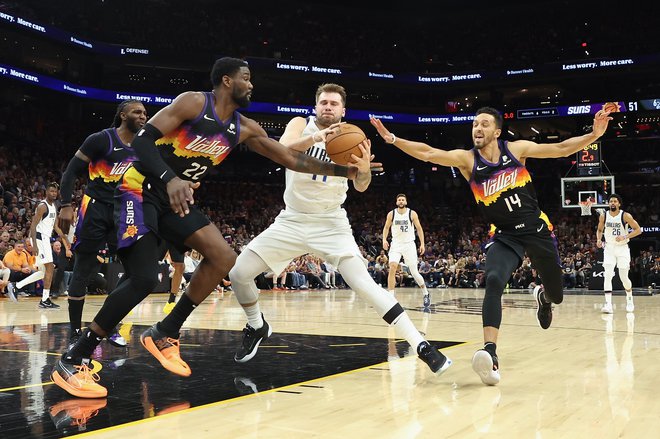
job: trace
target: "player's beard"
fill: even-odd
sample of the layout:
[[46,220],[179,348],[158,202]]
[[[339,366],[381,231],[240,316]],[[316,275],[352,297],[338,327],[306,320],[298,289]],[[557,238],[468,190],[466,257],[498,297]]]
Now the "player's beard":
[[126,126],[129,131],[135,134],[145,125],[143,123],[141,126],[137,120],[133,120],[127,119],[126,122]]
[[249,92],[247,92],[243,95],[242,96],[238,94],[236,90],[235,89],[232,95],[232,98],[237,105],[241,108],[245,108],[249,107],[250,103]]
[[317,121],[319,126],[323,128],[327,128],[333,124],[338,123],[341,121],[341,116],[337,116],[328,114],[324,115],[322,114],[321,116],[317,116]]
[[616,206],[610,205],[610,211],[615,212],[617,210]]

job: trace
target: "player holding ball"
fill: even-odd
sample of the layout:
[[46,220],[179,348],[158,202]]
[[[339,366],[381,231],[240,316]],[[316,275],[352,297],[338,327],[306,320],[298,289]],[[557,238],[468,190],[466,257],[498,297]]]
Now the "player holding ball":
[[[287,171],[284,198],[286,207],[276,218],[274,223],[248,244],[247,248],[241,253],[229,274],[234,292],[248,319],[243,338],[234,358],[238,362],[246,362],[254,357],[260,344],[272,334],[272,329],[261,313],[258,300],[259,292],[253,279],[265,270],[280,274],[291,260],[306,253],[312,253],[336,267],[348,285],[373,307],[386,323],[393,326],[398,336],[405,339],[434,373],[439,374],[451,366],[451,361],[424,339],[402,307],[393,296],[377,285],[368,272],[364,260],[356,243],[345,211],[342,207],[347,195],[348,179],[305,174]],[[358,167],[358,175],[354,181],[354,188],[363,193],[371,183],[371,168],[379,165],[371,163],[370,141],[348,125],[338,125],[345,114],[346,92],[342,86],[335,84],[323,84],[316,91],[315,117],[295,117],[288,123],[280,142],[286,146],[324,160],[330,160],[326,144],[331,143],[336,153],[352,150],[357,145],[360,154],[352,154],[350,164]]]

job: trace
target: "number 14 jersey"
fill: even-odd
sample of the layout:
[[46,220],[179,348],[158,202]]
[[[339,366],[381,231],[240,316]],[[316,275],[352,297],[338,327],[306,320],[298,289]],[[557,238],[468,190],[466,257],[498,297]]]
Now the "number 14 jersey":
[[544,222],[550,232],[553,228],[546,215],[540,210],[530,174],[524,165],[513,156],[508,149],[506,141],[497,140],[500,151],[500,157],[497,163],[488,162],[479,153],[476,148],[472,150],[474,154],[474,165],[469,183],[476,202],[486,219],[501,231],[519,234],[534,233],[542,231]]

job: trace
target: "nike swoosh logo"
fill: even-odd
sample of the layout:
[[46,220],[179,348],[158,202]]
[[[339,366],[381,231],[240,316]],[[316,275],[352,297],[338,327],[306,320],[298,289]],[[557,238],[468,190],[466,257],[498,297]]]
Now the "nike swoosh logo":
[[214,121],[216,120],[213,118],[208,117],[208,115],[204,114],[203,118],[207,120]]
[[483,170],[488,168],[488,166],[480,167],[478,165],[476,169],[479,170]]
[[537,230],[537,232],[539,232],[543,229],[544,225],[545,224],[541,224],[541,225]]
[[113,150],[115,151],[119,151],[124,149],[121,147],[114,147]]

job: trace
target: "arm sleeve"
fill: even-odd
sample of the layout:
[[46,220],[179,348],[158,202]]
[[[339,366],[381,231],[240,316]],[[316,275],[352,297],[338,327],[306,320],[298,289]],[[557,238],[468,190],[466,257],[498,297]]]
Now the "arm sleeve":
[[164,135],[158,129],[147,123],[138,133],[132,143],[134,149],[139,160],[139,168],[152,176],[161,179],[165,184],[176,177],[176,173],[165,162],[155,146],[155,141]]
[[74,182],[76,178],[83,174],[88,167],[88,163],[78,157],[74,156],[70,161],[62,176],[60,185],[61,187],[61,197],[62,205],[69,205],[71,202]]

